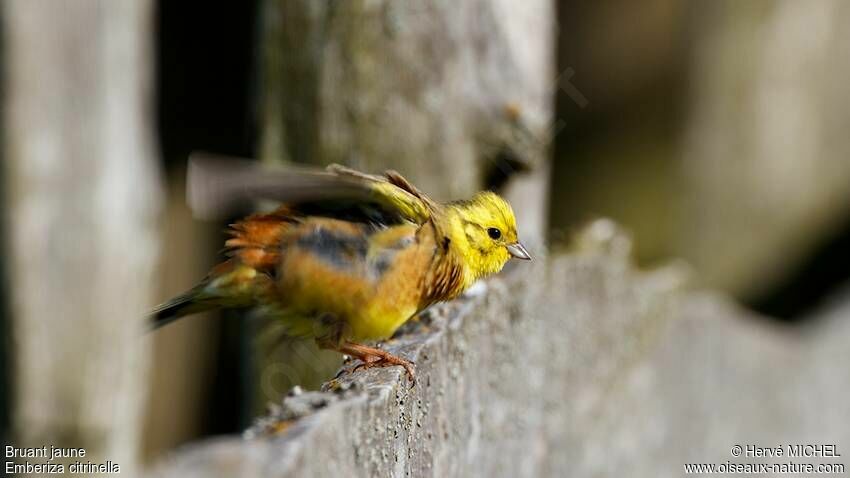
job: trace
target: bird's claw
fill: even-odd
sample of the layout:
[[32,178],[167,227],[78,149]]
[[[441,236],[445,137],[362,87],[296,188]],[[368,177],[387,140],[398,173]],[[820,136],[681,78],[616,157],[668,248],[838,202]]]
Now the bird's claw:
[[398,365],[404,368],[410,381],[415,385],[415,372],[414,368],[415,364],[411,361],[401,357],[392,354],[380,348],[368,346],[352,342],[345,342],[337,349],[342,352],[348,354],[361,360],[361,362],[351,369],[351,373],[362,370],[378,367],[386,367]]
[[366,360],[363,360],[352,369],[351,368],[351,373],[376,367],[388,367],[397,365],[403,367],[412,386],[415,386],[416,382],[415,373],[415,363],[409,360],[394,356],[390,355],[383,357],[377,357]]

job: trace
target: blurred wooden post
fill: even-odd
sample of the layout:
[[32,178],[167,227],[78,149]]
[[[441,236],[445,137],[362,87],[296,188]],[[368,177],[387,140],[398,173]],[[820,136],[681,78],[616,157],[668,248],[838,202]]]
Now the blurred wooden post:
[[[554,7],[549,0],[440,2],[265,0],[262,15],[264,24],[260,152],[263,158],[322,164],[338,162],[375,173],[390,167],[408,176],[422,189],[444,200],[465,197],[487,185],[484,179],[496,168],[510,169],[503,157],[511,154],[534,169],[539,179],[534,190],[525,193],[535,198],[520,217],[545,216],[546,144],[552,113],[552,95],[556,77],[553,67]],[[543,220],[535,220],[524,233],[532,236],[542,232]]]
[[145,395],[146,342],[142,334],[144,313],[151,304],[151,275],[159,249],[156,221],[161,195],[152,139],[151,76],[151,1],[141,0],[55,2],[47,0],[11,0],[3,2],[4,62],[4,155],[7,229],[11,235],[5,257],[10,279],[14,358],[14,406],[12,420],[18,446],[86,447],[86,459],[96,463],[111,459],[131,476],[139,442],[139,417]]
[[850,18],[850,3],[839,0],[828,0],[812,3],[767,1],[739,2],[728,0],[702,5],[700,29],[695,29],[690,88],[691,101],[682,157],[682,216],[677,254],[692,262],[707,284],[729,290],[746,299],[759,299],[792,273],[850,213],[850,144],[845,130],[850,118],[850,97],[847,93],[850,59],[846,45],[850,44],[850,31],[843,27]]

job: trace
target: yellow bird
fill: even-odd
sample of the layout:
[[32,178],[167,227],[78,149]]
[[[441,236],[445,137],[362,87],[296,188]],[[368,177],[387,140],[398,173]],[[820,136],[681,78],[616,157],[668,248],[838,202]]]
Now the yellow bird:
[[252,215],[232,225],[225,246],[228,259],[215,267],[196,287],[153,310],[152,316],[155,328],[192,313],[224,307],[256,307],[264,315],[282,322],[287,336],[314,339],[320,347],[335,350],[362,360],[361,368],[401,365],[413,380],[413,362],[363,343],[388,339],[403,324],[433,303],[454,299],[477,280],[500,271],[511,257],[530,261],[531,256],[518,240],[515,217],[509,203],[493,192],[478,192],[471,199],[439,204],[418,190],[396,172],[390,171],[379,177],[335,165],[325,170],[264,170],[254,163],[236,163],[195,156],[189,164],[189,201],[197,213],[222,211],[228,205],[244,200],[273,199],[284,203],[274,212]]

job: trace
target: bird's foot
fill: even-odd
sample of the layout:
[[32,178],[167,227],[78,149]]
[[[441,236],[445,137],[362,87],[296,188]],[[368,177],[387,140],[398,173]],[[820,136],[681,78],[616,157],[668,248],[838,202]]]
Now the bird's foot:
[[405,370],[409,380],[415,384],[415,377],[414,362],[392,354],[384,350],[350,342],[346,342],[340,347],[340,351],[344,353],[360,359],[361,363],[355,366],[351,372],[378,367],[402,366]]
[[415,376],[414,363],[406,359],[393,355],[389,355],[385,357],[376,357],[372,358],[368,361],[363,361],[354,367],[353,371],[364,370],[376,367],[388,367],[398,365],[404,368],[410,381],[415,381]]

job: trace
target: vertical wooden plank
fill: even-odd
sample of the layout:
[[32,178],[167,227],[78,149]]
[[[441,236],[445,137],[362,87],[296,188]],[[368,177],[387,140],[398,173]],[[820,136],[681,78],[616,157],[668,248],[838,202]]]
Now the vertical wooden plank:
[[122,465],[122,472],[131,472],[138,448],[141,406],[145,396],[146,340],[142,337],[144,314],[151,301],[151,274],[159,249],[156,223],[161,195],[152,137],[151,97],[151,0],[82,0],[73,2],[10,0],[3,3],[4,59],[4,154],[7,226],[10,236],[7,252],[15,359],[13,424],[17,444],[38,446],[47,445],[85,447],[92,462],[109,459]]
[[850,98],[845,90],[850,74],[850,32],[844,26],[850,17],[850,3],[839,0],[828,0],[806,4],[795,1],[761,1],[746,2],[724,1],[710,3],[702,14],[700,28],[695,30],[691,69],[690,101],[682,152],[682,216],[676,253],[691,262],[708,285],[731,291],[741,298],[753,300],[763,296],[794,271],[850,214],[850,145],[845,129],[850,119]]
[[[485,179],[500,151],[506,150],[543,172],[548,158],[545,142],[552,113],[551,98],[556,77],[553,66],[554,6],[547,0],[524,2],[499,1],[437,2],[265,0],[263,10],[261,155],[266,159],[326,164],[336,162],[375,172],[389,167],[401,171],[424,190],[443,200],[465,197],[487,185]],[[533,206],[542,209],[546,200],[541,195]]]

